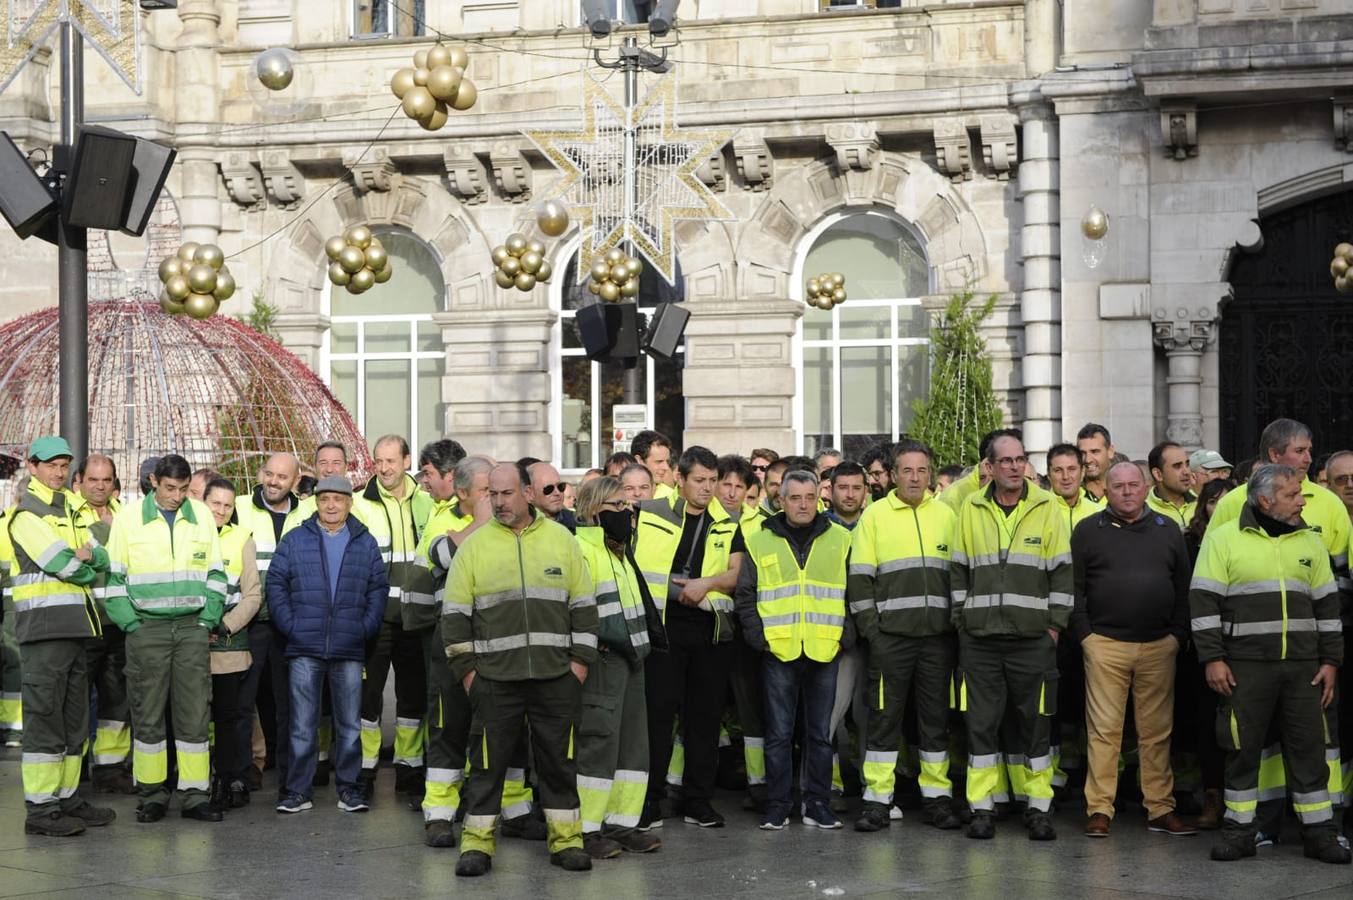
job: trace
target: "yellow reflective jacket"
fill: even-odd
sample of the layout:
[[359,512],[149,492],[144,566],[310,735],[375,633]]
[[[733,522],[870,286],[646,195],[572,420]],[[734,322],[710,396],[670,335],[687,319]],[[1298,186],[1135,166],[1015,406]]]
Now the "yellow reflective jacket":
[[175,618],[196,614],[201,624],[211,629],[221,620],[227,583],[218,533],[210,510],[199,501],[188,499],[177,509],[172,530],[157,507],[153,493],[137,504],[124,507],[113,523],[109,544],[110,570],[106,598],[108,616],[122,631],[134,631],[144,618]]
[[637,668],[649,654],[651,648],[638,574],[625,558],[611,551],[606,543],[603,531],[599,526],[579,525],[576,536],[591,575],[597,607],[599,646],[622,656]]
[[448,536],[448,532],[461,532],[473,524],[473,517],[461,514],[459,499],[454,497],[444,501],[436,501],[415,553],[415,565],[419,571],[413,586],[404,592],[404,627],[432,627],[438,623],[442,614],[445,580],[457,547]]
[[101,572],[108,569],[109,557],[104,548],[92,545],[92,559],[85,563],[76,557],[76,551],[89,543],[89,534],[76,523],[74,497],[63,489],[52,490],[34,477],[30,477],[7,524],[13,552],[11,576],[16,636],[20,644],[45,640],[90,638],[101,635],[99,616],[89,587]]
[[[403,499],[397,499],[381,485],[378,478],[374,476],[354,499],[352,512],[368,529],[376,540],[386,564],[389,583],[389,599],[385,608],[384,620],[388,623],[404,623],[404,592],[409,589],[420,590],[420,580],[416,563],[417,549],[434,504],[430,495],[419,487],[412,477],[405,474]],[[412,621],[420,620],[419,611],[411,612]]]
[[1066,519],[1068,538],[1080,522],[1107,508],[1107,502],[1096,497],[1085,489],[1080,488],[1080,497],[1075,507],[1069,506],[1065,498],[1055,494],[1055,502]]
[[803,657],[825,664],[837,657],[846,627],[846,591],[847,563],[851,550],[851,532],[820,513],[814,523],[815,531],[802,558],[784,534],[784,516],[773,517],[749,541],[738,588],[739,614],[749,636],[759,631],[768,651],[786,663]]
[[[262,487],[258,486],[251,495],[241,495],[236,497],[235,510],[238,525],[250,533],[255,543],[258,573],[263,593],[262,604],[255,618],[259,621],[270,621],[271,617],[266,597],[267,573],[279,539],[275,531],[271,513],[262,497]],[[281,535],[285,534],[298,526],[315,513],[314,498],[302,502],[291,494],[291,508],[284,520]]]
[[1187,529],[1196,509],[1197,497],[1190,492],[1185,495],[1186,502],[1184,506],[1179,507],[1159,496],[1157,487],[1152,487],[1147,494],[1147,506],[1153,511],[1176,523],[1182,531]]
[[853,533],[848,589],[849,607],[861,635],[868,641],[881,633],[911,636],[937,635],[952,631],[950,573],[952,549],[956,534],[957,517],[943,501],[928,491],[919,506],[913,509],[892,491],[864,511]]
[[[686,501],[678,495],[668,500],[640,501],[634,555],[652,597],[666,622],[666,608],[672,568],[686,522]],[[733,542],[739,526],[715,499],[707,508],[711,523],[703,538],[704,550],[700,573],[690,573],[691,577],[711,577],[728,571]],[[730,594],[710,590],[699,607],[715,615],[714,639],[717,643],[731,641],[733,637],[733,602]]]

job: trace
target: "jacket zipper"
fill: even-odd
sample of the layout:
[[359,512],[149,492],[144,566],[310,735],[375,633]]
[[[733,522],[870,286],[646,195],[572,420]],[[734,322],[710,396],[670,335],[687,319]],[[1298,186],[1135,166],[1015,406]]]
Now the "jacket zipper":
[[528,678],[534,678],[531,664],[530,645],[529,605],[526,595],[526,583],[524,563],[524,548],[521,534],[513,532],[517,542],[519,565],[519,573],[521,584],[523,616],[526,629],[527,645],[527,660]]
[[1288,616],[1286,585],[1286,580],[1283,573],[1281,543],[1281,537],[1274,543],[1276,568],[1279,573],[1279,586],[1282,617],[1281,648],[1280,659],[1286,660],[1287,656]]
[[[336,601],[336,591],[331,593],[326,616],[325,641],[325,659],[330,658],[331,647],[333,612]],[[321,526],[320,535],[320,557],[325,586],[329,585],[328,566],[328,560],[325,551],[325,537]],[[340,575],[341,573],[341,559],[340,561]]]
[[928,565],[924,545],[924,540],[919,521],[919,516],[917,508],[908,506],[912,513],[918,540],[918,545],[922,561],[922,579],[923,599],[927,602],[922,611],[922,619],[924,623],[928,615]]

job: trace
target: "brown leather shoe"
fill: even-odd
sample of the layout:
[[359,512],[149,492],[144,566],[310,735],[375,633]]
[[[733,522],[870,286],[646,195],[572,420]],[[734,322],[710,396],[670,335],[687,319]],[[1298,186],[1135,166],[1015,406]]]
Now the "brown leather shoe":
[[1085,836],[1093,838],[1106,838],[1109,836],[1111,820],[1106,814],[1100,813],[1095,813],[1089,817],[1085,829]]
[[1202,812],[1197,820],[1197,828],[1204,830],[1216,830],[1220,828],[1223,820],[1225,809],[1221,791],[1208,789],[1205,794]]
[[1173,812],[1171,812],[1148,821],[1147,826],[1149,831],[1167,834],[1173,836],[1192,836],[1198,833],[1197,828],[1188,825]]

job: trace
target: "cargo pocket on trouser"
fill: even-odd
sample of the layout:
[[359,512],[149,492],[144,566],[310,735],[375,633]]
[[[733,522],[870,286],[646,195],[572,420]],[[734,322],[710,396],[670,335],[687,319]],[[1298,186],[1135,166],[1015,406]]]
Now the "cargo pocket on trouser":
[[1217,716],[1215,726],[1215,735],[1219,749],[1227,751],[1238,751],[1241,747],[1241,738],[1239,722],[1234,710],[1228,700],[1222,698],[1218,704]]

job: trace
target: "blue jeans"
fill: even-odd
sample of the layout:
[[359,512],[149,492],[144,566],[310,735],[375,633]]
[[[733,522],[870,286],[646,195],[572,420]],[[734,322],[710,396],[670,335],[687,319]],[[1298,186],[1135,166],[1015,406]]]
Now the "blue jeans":
[[297,657],[289,660],[290,708],[290,766],[284,782],[284,791],[305,798],[310,798],[318,757],[318,730],[324,684],[327,678],[331,696],[334,730],[334,770],[339,793],[357,786],[361,765],[360,728],[360,709],[362,682],[362,663],[358,661],[326,660],[313,657]]
[[803,656],[791,662],[783,662],[767,651],[762,657],[763,685],[765,704],[765,759],[767,778],[767,810],[787,813],[792,804],[793,761],[792,744],[795,722],[801,699],[805,718],[803,732],[801,793],[804,803],[828,802],[832,770],[832,749],[830,737],[830,720],[835,698],[836,679],[839,657],[828,663],[820,663]]

